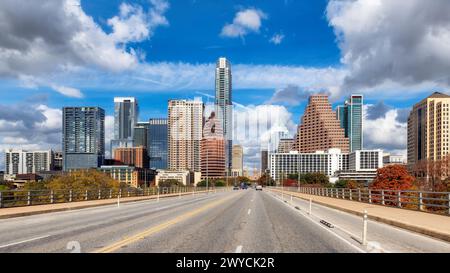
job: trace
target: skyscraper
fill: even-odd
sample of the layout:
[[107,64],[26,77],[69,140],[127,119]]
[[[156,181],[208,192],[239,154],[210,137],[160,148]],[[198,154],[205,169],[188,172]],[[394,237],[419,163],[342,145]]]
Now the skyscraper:
[[269,151],[267,150],[262,150],[261,153],[261,172],[264,173],[269,169],[268,162],[269,155]]
[[149,124],[148,131],[149,129],[148,145],[148,149],[150,160],[149,168],[163,169],[167,169],[168,165],[168,122],[167,118],[153,118],[149,120]]
[[243,147],[240,145],[233,145],[232,152],[232,175],[235,176],[242,176],[243,174]]
[[133,144],[135,147],[143,147],[147,149],[148,148],[149,126],[148,122],[146,123],[140,122],[134,127],[134,131]]
[[133,147],[134,134],[134,130],[136,126],[138,119],[139,114],[138,103],[136,99],[132,97],[115,97],[114,100],[114,138],[111,142],[111,155],[115,154],[114,153],[114,149],[118,147]]
[[66,171],[72,169],[76,169],[97,168],[103,163],[105,151],[105,113],[103,109],[98,107],[63,107],[63,137],[62,141],[63,161],[63,169]]
[[233,140],[232,131],[233,126],[232,115],[232,81],[231,64],[227,59],[222,57],[218,59],[216,64],[215,83],[215,112],[221,121],[224,135],[226,143],[226,166],[228,173],[231,169],[232,161],[232,138]]
[[221,121],[216,117],[213,111],[210,116],[206,122],[203,129],[203,138],[201,142],[201,170],[203,178],[220,178],[225,176],[226,165],[225,164],[225,142],[222,127]]
[[363,149],[363,95],[351,95],[351,96],[345,103],[345,104],[336,108],[336,116],[339,121],[341,126],[345,131],[345,137],[349,138],[350,152]]
[[349,153],[349,139],[345,137],[344,129],[340,127],[339,121],[336,119],[336,115],[333,111],[327,95],[313,95],[309,97],[309,102],[302,117],[300,126],[298,128],[296,143],[296,145],[301,153],[313,153],[317,151],[325,151],[332,148],[337,148],[341,149],[342,153]]
[[187,170],[197,172],[201,172],[200,155],[200,144],[202,137],[204,103],[200,100],[189,101],[185,100],[169,100],[168,105],[168,166],[170,170],[182,171]]
[[115,97],[114,100],[115,107],[114,126],[114,140],[132,140],[134,136],[134,128],[138,120],[138,104],[136,99],[132,97]]
[[450,110],[450,96],[439,92],[435,92],[430,96],[415,104],[408,117],[407,155],[408,159],[408,165],[411,169],[417,163],[422,160],[440,160],[449,154]]

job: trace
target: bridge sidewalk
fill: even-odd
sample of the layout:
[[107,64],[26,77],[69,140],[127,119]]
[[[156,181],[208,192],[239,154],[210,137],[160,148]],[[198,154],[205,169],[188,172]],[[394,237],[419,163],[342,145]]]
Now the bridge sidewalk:
[[[321,196],[312,195],[301,193],[288,191],[284,191],[284,194],[288,195],[292,195],[305,200],[309,200],[311,197],[312,202],[349,213],[362,216],[364,210],[367,210],[369,219],[384,223],[433,237],[450,242],[450,216],[433,214],[425,212],[411,210],[366,203]],[[270,190],[281,193],[282,191],[278,189],[270,189]]]
[[[94,207],[110,205],[117,204],[117,199],[107,199],[93,200],[73,202],[67,203],[63,203],[40,205],[18,207],[6,208],[0,208],[0,219],[19,217],[47,213],[72,210]],[[156,195],[151,195],[149,196],[129,197],[125,197],[120,199],[120,204],[125,203],[156,199],[159,197]],[[174,197],[180,195],[179,193],[174,193],[172,194],[162,194],[158,196],[161,198]],[[187,195],[192,195],[192,192],[182,192],[180,196]],[[198,191],[194,194],[202,193],[206,193],[206,191]]]

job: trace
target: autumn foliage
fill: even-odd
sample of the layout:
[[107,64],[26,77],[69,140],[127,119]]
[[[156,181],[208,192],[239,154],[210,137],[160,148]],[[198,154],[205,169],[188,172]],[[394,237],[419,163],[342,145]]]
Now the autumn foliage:
[[290,178],[286,179],[283,182],[283,186],[288,187],[294,187],[298,186],[298,181],[293,179],[288,179]]
[[381,168],[377,171],[377,175],[371,186],[372,189],[376,189],[383,190],[381,189],[394,190],[409,190],[413,185],[414,180],[415,180],[413,176],[411,176],[405,167],[401,165],[392,165]]

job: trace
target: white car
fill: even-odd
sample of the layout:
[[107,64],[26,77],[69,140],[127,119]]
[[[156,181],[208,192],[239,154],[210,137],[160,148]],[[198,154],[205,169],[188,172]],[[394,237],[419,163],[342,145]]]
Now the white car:
[[257,185],[255,189],[256,191],[260,190],[261,192],[263,189],[264,188],[260,185]]

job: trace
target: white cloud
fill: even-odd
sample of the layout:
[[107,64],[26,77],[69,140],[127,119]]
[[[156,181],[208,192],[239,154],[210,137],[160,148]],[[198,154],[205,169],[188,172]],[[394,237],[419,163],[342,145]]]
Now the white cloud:
[[258,33],[262,24],[262,20],[266,19],[267,15],[259,9],[250,8],[243,10],[237,12],[233,20],[233,23],[227,24],[222,28],[221,36],[226,37],[232,38],[241,37],[241,38],[250,33]]
[[281,44],[285,37],[285,35],[283,34],[274,34],[269,41],[274,44],[277,45]]
[[82,92],[79,89],[68,87],[56,85],[52,85],[52,89],[63,95],[68,97],[79,98],[83,98],[84,96]]
[[[204,64],[176,63],[163,62],[141,64],[134,70],[118,75],[110,73],[87,70],[68,76],[57,76],[71,79],[66,84],[88,89],[120,90],[125,88],[130,91],[155,92],[165,91],[210,90],[214,87],[214,79],[215,63]],[[342,99],[340,86],[347,72],[343,69],[330,67],[316,68],[297,66],[267,65],[257,65],[235,64],[232,68],[234,89],[267,89],[271,91],[286,88],[286,86],[293,85],[305,90],[326,92],[330,94],[332,100]]]
[[363,126],[364,124],[364,147],[371,149],[380,148],[386,151],[386,152],[401,153],[406,149],[407,123],[399,117],[401,109],[388,109],[383,113],[379,113],[375,119],[369,119],[368,109],[373,105],[365,105]]
[[279,132],[289,132],[292,136],[296,130],[296,125],[292,120],[292,115],[284,106],[272,105],[257,105],[259,106],[250,105],[243,107],[234,107],[234,112],[233,125],[234,129],[233,134],[233,144],[239,144],[243,146],[245,158],[244,161],[247,169],[251,169],[255,168],[260,169],[261,150],[267,149],[268,146],[274,135],[275,135]]
[[[0,2],[0,32],[8,35],[0,35],[0,77],[27,79],[39,84],[49,84],[48,77],[60,73],[73,73],[85,68],[92,68],[115,72],[131,69],[137,66],[141,54],[127,44],[137,42],[150,38],[157,27],[169,24],[164,15],[168,7],[167,1],[159,0],[152,0],[153,4],[149,11],[144,11],[141,6],[125,4],[121,4],[119,15],[110,18],[107,22],[112,28],[112,33],[107,33],[95,22],[93,18],[85,13],[79,0],[47,0],[45,5],[38,1],[31,1],[25,5],[17,5],[17,1],[5,0]],[[61,93],[77,96],[81,95],[73,89],[58,88]],[[53,84],[58,85],[58,81],[52,81]]]
[[423,1],[419,0],[400,1],[384,0],[357,0],[353,1],[341,0],[330,0],[326,12],[329,23],[334,29],[340,45],[342,61],[351,71],[345,80],[343,89],[354,90],[368,89],[373,92],[383,90],[396,94],[402,93],[403,90],[415,91],[433,88],[447,88],[450,84],[450,24],[450,2],[446,0]]
[[51,108],[43,104],[32,104],[28,103],[24,105],[0,105],[0,152],[3,156],[0,156],[0,168],[4,168],[4,151],[11,148],[16,149],[28,149],[32,150],[45,149],[50,149],[61,150],[61,131],[62,113],[61,109]]

